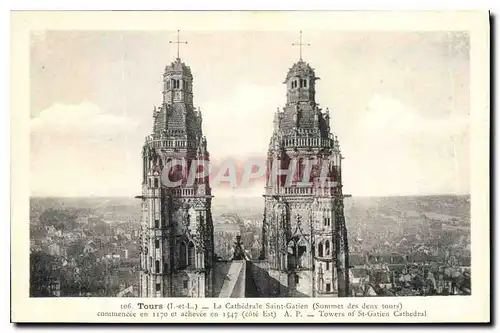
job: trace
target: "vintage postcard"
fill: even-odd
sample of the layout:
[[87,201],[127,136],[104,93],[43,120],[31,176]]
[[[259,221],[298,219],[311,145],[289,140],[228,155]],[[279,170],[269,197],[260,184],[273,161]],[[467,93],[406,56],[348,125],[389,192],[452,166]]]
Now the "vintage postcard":
[[348,323],[381,322],[490,322],[489,122],[489,15],[485,12],[158,12],[12,12],[11,52],[12,124],[12,270],[12,322],[108,322],[145,323],[199,322]]

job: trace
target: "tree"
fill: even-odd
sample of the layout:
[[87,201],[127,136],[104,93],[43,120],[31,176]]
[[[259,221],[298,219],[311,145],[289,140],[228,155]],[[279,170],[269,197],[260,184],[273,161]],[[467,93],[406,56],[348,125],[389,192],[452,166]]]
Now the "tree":
[[72,258],[82,254],[85,247],[85,240],[83,239],[79,239],[67,246],[67,254],[69,258]]
[[417,275],[412,279],[411,283],[413,291],[414,290],[421,290],[424,286],[424,282],[420,276],[418,275]]
[[76,225],[76,215],[72,214],[65,210],[56,209],[52,208],[48,208],[41,214],[39,218],[42,225],[47,226],[51,225],[58,230],[72,230]]
[[30,253],[30,297],[47,297],[52,296],[49,289],[50,281],[54,276],[53,265],[55,262],[55,258],[50,255],[40,251]]
[[82,288],[81,283],[79,276],[71,272],[63,272],[65,273],[61,275],[61,296],[72,297],[79,296]]

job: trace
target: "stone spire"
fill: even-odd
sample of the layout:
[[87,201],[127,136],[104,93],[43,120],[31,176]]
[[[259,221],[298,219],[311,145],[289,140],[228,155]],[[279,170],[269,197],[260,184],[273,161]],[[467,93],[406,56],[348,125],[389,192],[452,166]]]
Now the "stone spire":
[[244,250],[243,245],[241,241],[241,236],[239,235],[237,236],[236,237],[236,241],[234,244],[234,252],[232,260],[246,260],[247,258],[246,254]]

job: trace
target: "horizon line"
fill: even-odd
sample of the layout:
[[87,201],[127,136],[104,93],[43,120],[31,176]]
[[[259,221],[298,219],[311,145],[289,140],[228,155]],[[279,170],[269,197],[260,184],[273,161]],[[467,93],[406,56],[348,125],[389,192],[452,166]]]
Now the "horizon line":
[[[471,196],[471,193],[433,193],[429,194],[402,194],[380,195],[351,195],[350,197],[346,197],[346,199],[351,198],[372,198],[395,197],[412,197],[435,196]],[[124,195],[81,195],[77,196],[53,195],[30,195],[29,198],[65,198],[69,199],[74,198],[120,198],[139,199],[132,195],[128,196]],[[244,199],[253,198],[262,198],[264,195],[250,196],[216,196],[216,195],[212,198],[218,198],[231,199],[240,198]]]

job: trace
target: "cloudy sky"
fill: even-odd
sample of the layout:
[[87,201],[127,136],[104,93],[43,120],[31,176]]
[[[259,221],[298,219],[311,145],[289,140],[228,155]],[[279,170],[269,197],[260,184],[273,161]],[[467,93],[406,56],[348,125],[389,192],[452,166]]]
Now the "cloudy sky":
[[[310,63],[320,78],[317,85],[317,103],[330,109],[332,130],[338,135],[345,158],[343,171],[345,192],[355,195],[386,195],[468,193],[470,188],[469,165],[469,44],[467,36],[460,33],[360,32],[304,31],[304,41],[312,44],[304,50],[304,59]],[[140,192],[141,174],[141,147],[152,126],[152,108],[161,103],[162,75],[165,66],[176,58],[176,48],[167,42],[176,38],[176,32],[76,32],[52,31],[31,35],[31,182],[32,196],[136,195]],[[181,46],[181,59],[191,67],[194,77],[195,104],[203,111],[205,133],[212,159],[217,163],[230,159],[242,161],[250,157],[263,157],[268,147],[274,111],[285,104],[285,87],[282,83],[290,66],[298,59],[298,50],[290,45],[298,39],[298,32],[258,32],[186,31],[180,37],[189,43]],[[261,195],[264,188],[260,185],[232,191],[215,188],[214,195]]]

